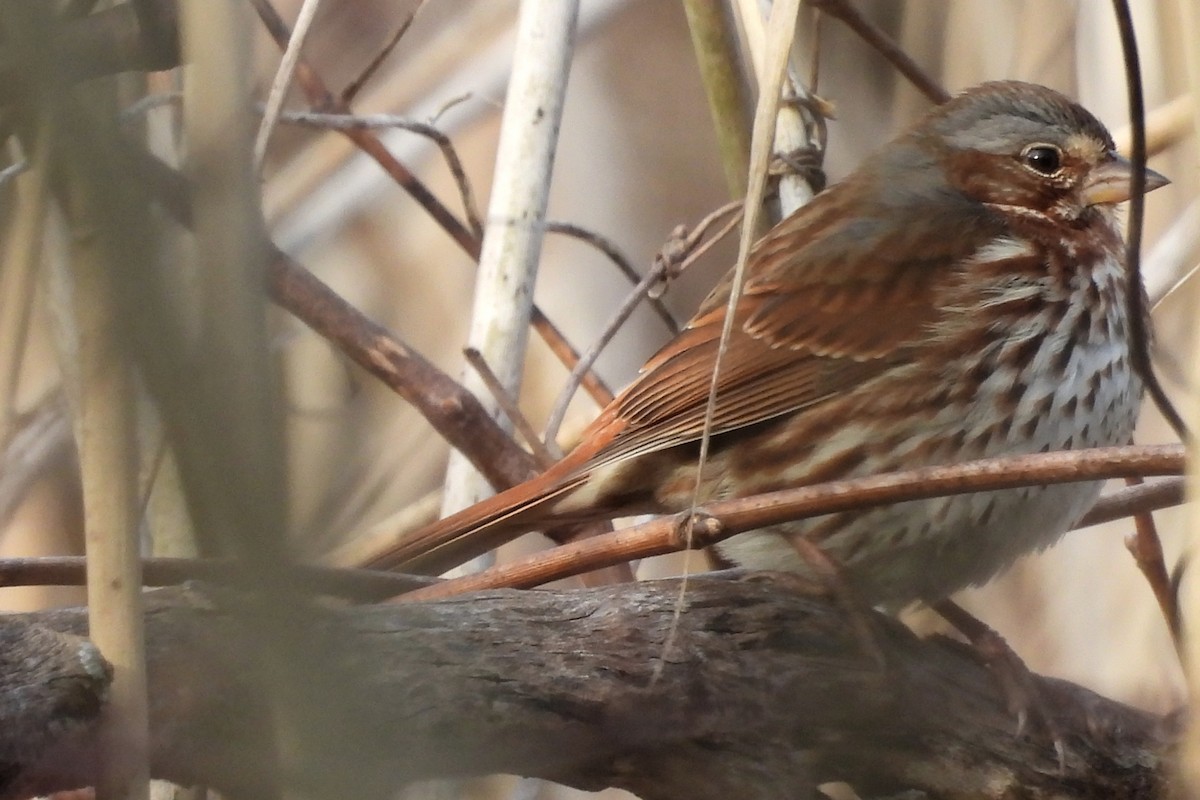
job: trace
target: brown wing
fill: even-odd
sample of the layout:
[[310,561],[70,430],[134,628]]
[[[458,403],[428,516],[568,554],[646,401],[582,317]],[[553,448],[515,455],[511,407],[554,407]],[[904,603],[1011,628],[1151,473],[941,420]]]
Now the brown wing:
[[[722,361],[712,433],[718,434],[813,406],[845,392],[912,358],[913,346],[939,315],[934,291],[955,263],[970,255],[980,238],[958,229],[948,234],[946,220],[930,214],[897,225],[897,208],[878,209],[875,218],[840,213],[859,189],[852,182],[835,187],[769,233],[753,250],[728,347]],[[619,429],[613,440],[579,466],[576,475],[625,457],[663,449],[700,439],[730,284],[728,275],[682,332],[650,360],[637,378],[596,422]]]

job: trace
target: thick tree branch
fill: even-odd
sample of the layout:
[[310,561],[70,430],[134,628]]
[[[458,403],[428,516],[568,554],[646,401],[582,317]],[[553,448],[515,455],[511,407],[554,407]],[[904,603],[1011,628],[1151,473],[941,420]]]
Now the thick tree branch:
[[[836,605],[792,578],[726,573],[692,578],[678,617],[679,585],[674,581],[565,592],[497,591],[444,602],[311,610],[306,634],[322,667],[343,680],[342,706],[324,711],[353,722],[353,742],[329,742],[329,760],[349,759],[371,793],[414,779],[501,771],[545,778],[583,788],[624,787],[644,798],[805,797],[815,783],[848,780],[867,798],[918,789],[936,797],[1164,797],[1168,745],[1160,720],[1061,681],[1038,679],[1068,746],[1062,771],[1050,743],[1014,734],[1014,724],[989,673],[966,647],[940,638],[921,642],[892,618],[873,616],[867,621],[887,664],[871,659]],[[263,691],[252,683],[255,643],[235,592],[193,586],[151,594],[146,620],[151,684],[154,776],[182,782],[200,781],[226,792],[254,792],[266,785],[270,769],[263,753]],[[0,800],[86,785],[92,778],[92,721],[102,705],[105,676],[86,641],[82,610],[0,617]]]
[[[68,55],[61,65],[63,79],[70,83],[127,71],[147,71],[168,69],[179,65],[180,59],[177,32],[177,9],[174,0],[142,0],[133,4],[120,4],[105,10],[63,22],[51,47]],[[9,103],[22,98],[25,93],[34,89],[26,75],[22,75],[20,68],[8,63],[7,49],[0,48],[0,72],[0,103]]]

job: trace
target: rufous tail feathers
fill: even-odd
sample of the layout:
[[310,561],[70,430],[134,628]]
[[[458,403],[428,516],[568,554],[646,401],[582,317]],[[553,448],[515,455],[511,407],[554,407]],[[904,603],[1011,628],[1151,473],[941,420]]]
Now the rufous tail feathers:
[[586,476],[561,480],[562,470],[552,468],[545,473],[413,532],[387,550],[374,556],[362,566],[373,569],[389,569],[419,574],[438,574],[487,552],[528,531],[536,524],[553,522],[553,513],[547,513],[546,506],[555,503],[585,480]]

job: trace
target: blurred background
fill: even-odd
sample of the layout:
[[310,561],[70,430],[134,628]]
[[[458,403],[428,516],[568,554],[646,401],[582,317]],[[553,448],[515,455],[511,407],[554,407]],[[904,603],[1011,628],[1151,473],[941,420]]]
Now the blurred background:
[[[693,225],[729,198],[682,5],[674,0],[583,0],[551,193],[549,218],[590,229],[614,241],[637,267],[646,268],[677,224]],[[274,242],[360,309],[454,376],[460,376],[475,265],[382,170],[336,133],[281,124],[267,153],[262,186],[265,213]],[[297,321],[278,311],[273,340],[286,384],[292,515],[300,549],[313,557],[365,533],[435,513],[448,450],[418,413]],[[335,92],[357,76],[420,4],[411,27],[353,103],[356,113],[390,113],[436,124],[454,142],[481,208],[486,208],[504,92],[510,70],[517,2],[511,0],[341,0],[323,5],[304,51],[307,60]],[[1162,712],[1183,702],[1183,678],[1158,608],[1122,542],[1133,526],[1128,520],[1068,535],[1062,542],[960,600],[1004,636],[1033,669],[1076,681],[1106,695]],[[855,0],[854,4],[952,92],[992,78],[1040,82],[1077,98],[1118,133],[1128,124],[1124,69],[1110,5],[1090,0]],[[1148,197],[1145,269],[1152,296],[1159,298],[1197,263],[1199,226],[1192,207],[1200,182],[1188,73],[1200,32],[1188,28],[1187,0],[1133,0],[1150,112],[1185,97],[1162,125],[1166,142],[1150,164],[1174,183]],[[928,107],[928,102],[871,49],[834,19],[820,19],[817,94],[835,106],[824,169],[832,183]],[[549,234],[539,270],[535,301],[580,350],[590,344],[631,286],[602,255],[579,241]],[[0,543],[0,556],[81,553],[79,499],[70,434],[61,430],[42,439],[48,452],[18,497]],[[1191,280],[1155,308],[1160,373],[1174,398],[1186,396],[1180,372],[1192,362],[1197,295]],[[43,287],[34,298],[17,395],[18,411],[30,412],[55,394],[59,381]],[[602,354],[596,369],[611,388],[620,389],[670,332],[643,306]],[[388,148],[457,212],[460,206],[451,176],[434,144],[408,132],[382,133]],[[543,422],[567,374],[535,335],[531,340],[520,404],[535,426]],[[685,320],[734,256],[730,240],[669,286],[664,301],[678,320]],[[64,589],[3,589],[0,604],[7,610],[83,602],[81,593]],[[167,151],[178,143],[178,108],[168,104],[146,113],[148,132]],[[255,30],[256,75],[263,98],[281,56],[273,41]],[[1155,514],[1171,567],[1183,545],[1179,512]],[[1138,443],[1171,442],[1174,437],[1148,403]],[[597,410],[582,396],[571,405],[564,440]],[[176,89],[177,74],[151,75],[150,93]],[[154,481],[153,495],[169,506],[169,469]],[[671,573],[677,561],[641,564],[641,575]],[[496,782],[443,789],[448,794],[491,792]],[[503,549],[503,559],[542,543],[529,537]],[[290,23],[299,0],[276,0],[275,6]],[[552,796],[559,788],[522,785],[525,796]],[[304,96],[294,88],[286,108],[305,109]],[[815,33],[802,30],[799,40],[811,49]]]

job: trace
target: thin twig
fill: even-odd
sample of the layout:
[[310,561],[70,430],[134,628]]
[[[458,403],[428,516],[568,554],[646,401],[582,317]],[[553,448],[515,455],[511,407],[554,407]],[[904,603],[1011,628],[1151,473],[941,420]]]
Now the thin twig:
[[[348,130],[343,133],[359,150],[376,161],[385,172],[424,209],[430,216],[473,260],[478,261],[480,253],[480,238],[472,234],[403,163],[399,161],[373,133],[363,130]],[[296,77],[311,106],[322,111],[345,113],[350,110],[341,106],[315,71],[302,58],[297,66]],[[560,362],[570,368],[578,361],[579,355],[555,324],[535,305],[532,312],[531,324]],[[249,0],[269,33],[280,47],[284,47],[290,36],[287,26],[268,0]],[[589,373],[582,386],[598,405],[605,406],[614,396],[594,373]]]
[[353,101],[361,90],[392,52],[409,29],[424,6],[427,0],[420,0],[404,20],[400,24],[384,46],[375,56],[362,72],[344,88],[340,96],[341,103],[347,106]]
[[628,294],[613,314],[600,334],[571,371],[563,388],[560,392],[551,411],[546,424],[545,439],[548,446],[553,445],[572,399],[583,377],[591,368],[602,352],[636,308],[648,295],[653,287],[661,281],[666,272],[665,265],[660,262],[655,264]]
[[303,0],[296,22],[284,52],[269,93],[264,114],[254,144],[254,165],[256,170],[261,171],[267,145],[276,125],[282,105],[291,86],[303,48],[321,0]]
[[572,370],[549,415],[544,436],[548,445],[554,444],[571,401],[583,377],[590,372],[593,364],[637,306],[644,298],[653,296],[656,288],[679,274],[736,227],[742,216],[736,213],[716,235],[701,243],[701,239],[720,216],[740,209],[742,201],[735,201],[711,213],[689,234],[685,235],[680,231],[668,241],[645,276],[639,281],[614,313],[596,340]]
[[[635,287],[643,280],[630,261],[613,241],[598,233],[570,223],[548,221],[545,227],[546,233],[554,233],[577,239],[591,245],[605,255]],[[679,333],[679,325],[659,297],[648,297],[651,307],[673,335]]]
[[127,123],[155,109],[166,106],[181,106],[183,97],[182,93],[177,91],[159,92],[144,96],[119,111],[119,118],[122,123]]
[[[566,339],[538,307],[534,305],[532,323],[535,330],[542,334],[543,341],[562,364],[572,369],[580,361],[580,353]],[[593,370],[584,374],[582,387],[597,406],[603,408],[613,401],[614,394]]]
[[2,187],[7,183],[26,171],[29,167],[28,162],[23,160],[8,166],[0,170],[0,187]]
[[[478,259],[480,242],[470,232],[405,165],[393,156],[377,137],[369,131],[351,129],[343,132],[360,150],[375,160],[394,181],[411,196],[456,243],[474,259]],[[350,109],[340,105],[318,74],[302,57],[296,65],[295,78],[313,109],[330,113],[350,113]],[[269,33],[281,49],[285,48],[291,36],[290,30],[269,0],[249,0]]]
[[496,587],[527,588],[608,565],[708,545],[746,531],[842,511],[856,511],[911,500],[1027,486],[1097,480],[1130,476],[1179,475],[1184,471],[1184,451],[1181,445],[1114,447],[995,458],[838,481],[708,504],[699,510],[702,521],[694,525],[695,539],[679,535],[696,516],[690,513],[677,514],[563,546],[462,579],[446,582],[431,590],[420,590],[405,598],[422,599]]
[[1072,529],[1079,529],[1112,521],[1141,513],[1179,505],[1184,502],[1185,479],[1176,477],[1129,486],[1101,497],[1087,514]]
[[[1146,580],[1159,605],[1165,620],[1178,656],[1183,657],[1182,627],[1178,600],[1165,564],[1162,546],[1151,513],[1141,512],[1134,515],[1135,531],[1125,538],[1125,544]],[[1142,484],[1141,478],[1128,476],[1126,483],[1131,486]]]
[[1121,40],[1129,100],[1131,128],[1131,154],[1134,167],[1131,178],[1126,257],[1126,267],[1128,275],[1127,306],[1131,357],[1135,369],[1160,412],[1181,440],[1187,442],[1190,438],[1186,424],[1167,396],[1154,371],[1150,353],[1148,322],[1148,311],[1144,306],[1144,294],[1140,266],[1140,250],[1143,232],[1146,150],[1144,119],[1145,113],[1140,63],[1131,13],[1126,0],[1112,0]]
[[[268,242],[267,287],[273,301],[325,339],[338,350],[412,404],[450,445],[468,454],[496,489],[508,488],[538,473],[537,462],[488,416],[474,396],[387,329],[371,320],[308,270]],[[195,223],[188,183],[180,173],[137,146],[130,146],[123,154],[143,182],[150,187],[160,204],[181,224],[189,227]]]
[[[392,572],[302,565],[284,565],[284,575],[310,593],[331,595],[363,602],[382,600],[399,592],[436,584],[440,579]],[[230,559],[156,557],[141,559],[143,587],[157,587],[175,585],[190,581],[201,581],[236,585],[249,579],[246,570],[238,561]],[[0,587],[35,586],[81,586],[85,583],[86,559],[78,556],[0,559]]]
[[371,114],[363,115],[306,111],[289,111],[280,113],[280,122],[343,131],[352,130],[401,129],[428,138],[438,147],[458,189],[468,224],[476,238],[483,238],[483,225],[471,184],[456,149],[448,136],[431,124],[389,114]]
[[864,16],[846,0],[806,0],[811,4],[842,22],[893,65],[918,90],[934,103],[941,104],[950,99],[950,94],[914,60],[885,32]]
[[[684,244],[684,249],[688,254],[678,265],[678,272],[682,273],[738,226],[742,219],[743,205],[742,200],[735,200],[720,207],[706,216],[686,238]],[[700,237],[706,236],[709,229],[722,217],[728,214],[729,218],[717,232],[703,242],[699,241]]]
[[310,272],[276,249],[271,255],[268,271],[268,287],[273,300],[334,345],[349,358],[364,368],[415,406],[446,441],[472,458],[472,462],[496,488],[506,488],[529,478],[537,472],[537,465],[487,414],[477,400],[459,384],[387,330],[369,319]]
[[540,466],[544,468],[553,464],[562,454],[553,452],[552,445],[545,444],[520,409],[515,399],[506,389],[487,363],[479,350],[473,347],[466,347],[463,352],[468,364],[475,370],[484,383],[503,412],[517,431],[530,447]]

